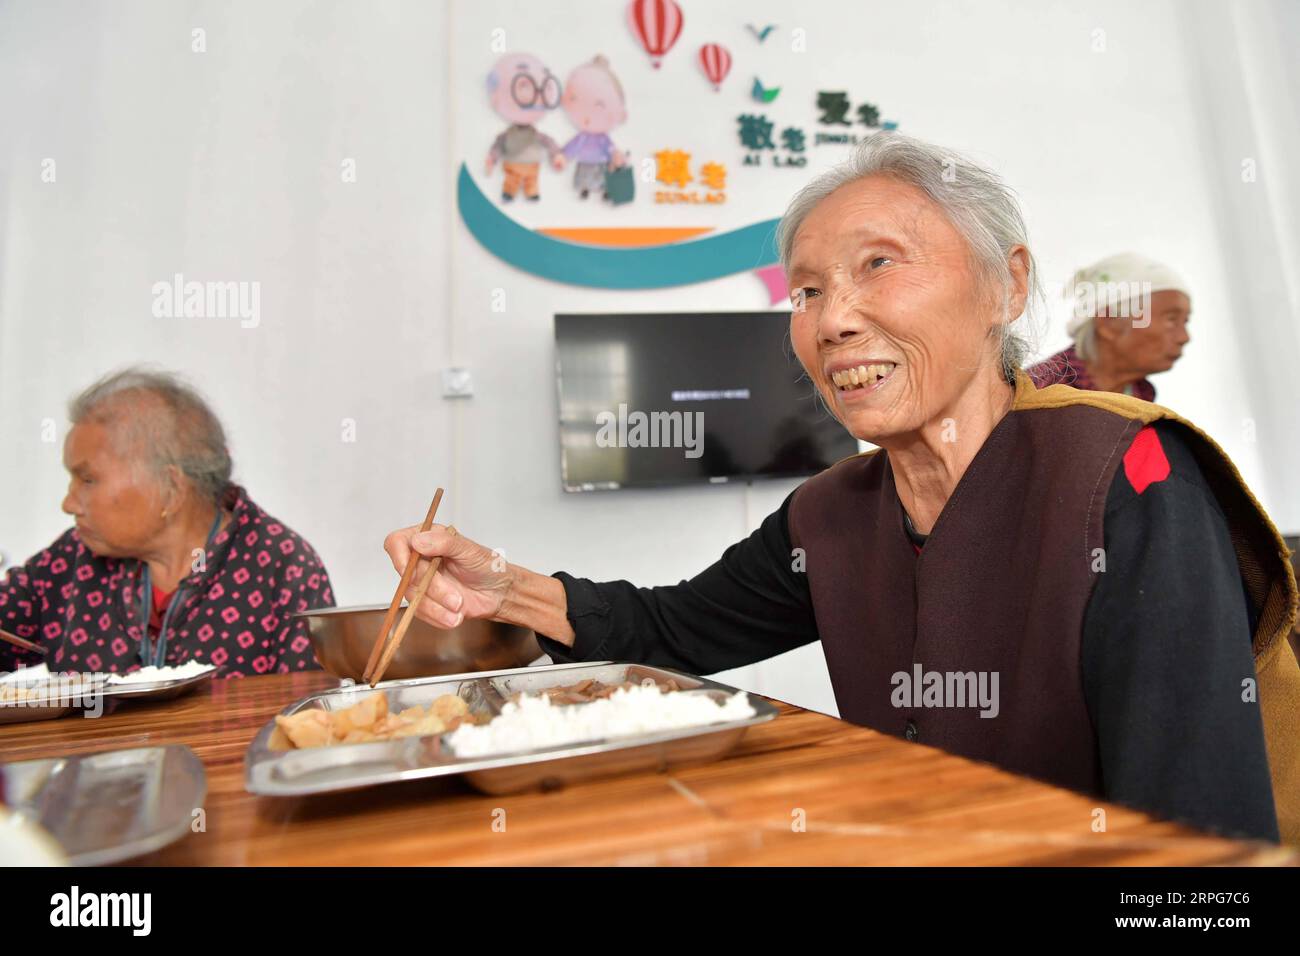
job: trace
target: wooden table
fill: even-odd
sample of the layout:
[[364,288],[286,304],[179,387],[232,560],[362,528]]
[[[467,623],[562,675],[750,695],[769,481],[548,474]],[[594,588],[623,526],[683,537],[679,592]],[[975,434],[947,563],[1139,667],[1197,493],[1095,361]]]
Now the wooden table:
[[[574,864],[941,865],[1159,865],[1296,863],[1297,854],[1273,846],[1221,839],[821,715],[781,703],[778,719],[751,729],[734,755],[710,764],[606,778],[555,791],[499,796],[482,795],[457,778],[414,781],[346,793],[300,798],[257,797],[244,791],[244,752],[257,730],[285,705],[336,682],[317,672],[214,682],[188,697],[160,703],[126,703],[109,716],[0,726],[0,762],[168,743],[187,743],[205,764],[208,780],[205,829],[137,862],[162,865]],[[1091,830],[1096,808],[1105,808],[1106,832]]]

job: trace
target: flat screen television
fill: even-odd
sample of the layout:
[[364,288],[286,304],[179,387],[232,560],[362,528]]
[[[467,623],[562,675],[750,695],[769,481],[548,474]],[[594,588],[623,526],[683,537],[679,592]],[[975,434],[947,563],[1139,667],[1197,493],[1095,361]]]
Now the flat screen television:
[[770,312],[680,314],[558,314],[554,316],[557,353],[562,483],[571,492],[811,475],[858,451],[857,441],[826,411],[788,343],[788,313]]

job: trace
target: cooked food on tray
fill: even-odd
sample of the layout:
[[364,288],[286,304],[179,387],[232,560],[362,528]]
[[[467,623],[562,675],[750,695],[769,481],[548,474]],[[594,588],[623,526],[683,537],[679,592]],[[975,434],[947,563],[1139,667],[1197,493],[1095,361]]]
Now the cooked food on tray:
[[[544,689],[536,692],[549,698],[554,704],[580,704],[611,697],[617,690],[634,688],[642,685],[657,686],[664,692],[677,691],[682,689],[675,679],[670,678],[658,684],[651,678],[647,678],[643,681],[626,680],[615,683],[608,683],[589,678],[576,683]],[[511,699],[516,700],[523,695],[523,691],[512,695]]]
[[207,664],[197,661],[188,661],[182,664],[171,666],[146,666],[130,673],[109,675],[107,682],[112,685],[154,683],[187,679],[215,670],[215,665]]
[[[196,661],[188,661],[178,665],[168,666],[147,666],[128,673],[109,673],[101,675],[108,686],[162,683],[189,679],[216,670],[216,666]],[[33,687],[62,679],[69,681],[89,679],[93,672],[72,675],[52,673],[45,663],[31,667],[25,668],[0,677],[0,687]]]
[[22,668],[12,672],[0,675],[0,689],[7,685],[14,686],[31,685],[46,682],[53,676],[45,662],[34,666]]
[[[216,671],[215,665],[192,661],[174,666],[147,666],[128,673],[74,672],[52,673],[45,664],[22,669],[0,677],[0,706],[54,701],[94,693],[112,694],[117,693],[148,697],[169,686],[175,686]],[[163,685],[162,689],[146,685]]]
[[287,716],[277,716],[268,746],[273,752],[450,733],[448,742],[457,757],[473,757],[674,730],[750,719],[756,712],[743,691],[729,694],[683,692],[678,680],[670,679],[608,682],[593,679],[512,695],[496,717],[472,714],[465,699],[455,694],[439,695],[427,708],[416,706],[392,712],[386,691],[373,693],[347,709],[308,708]]
[[307,709],[294,714],[275,717],[276,727],[268,744],[271,750],[284,750],[389,740],[413,736],[436,735],[477,719],[469,710],[465,700],[454,694],[446,694],[435,699],[427,709],[416,706],[397,712],[390,711],[386,692],[378,692],[343,710]]
[[[551,748],[569,744],[654,733],[754,718],[756,712],[744,691],[738,691],[718,699],[718,694],[677,691],[667,692],[651,681],[645,684],[601,685],[612,689],[609,695],[575,705],[560,703],[549,692],[526,694],[507,702],[499,715],[485,725],[461,725],[446,740],[456,757],[475,757],[526,750]],[[573,696],[573,687],[598,683],[584,680],[579,686],[549,689],[564,692],[558,697]],[[589,685],[580,693],[591,693]]]
[[17,684],[0,684],[0,705],[15,705],[30,702],[49,700],[53,694],[47,686],[37,686]]
[[[468,784],[487,793],[517,793],[539,786],[547,788],[605,775],[717,759],[735,748],[750,727],[777,717],[777,707],[767,700],[703,678],[651,666],[605,663],[520,668],[477,676],[402,682],[363,696],[361,688],[332,688],[303,699],[285,716],[268,723],[251,744],[246,762],[247,789],[254,794],[298,796],[429,777],[463,775]],[[337,745],[379,739],[400,744],[356,749]],[[415,741],[401,740],[412,734],[429,734]]]
[[102,684],[102,679],[93,674],[77,673],[51,673],[44,664],[22,669],[0,677],[0,706],[33,705],[57,702],[94,693]]

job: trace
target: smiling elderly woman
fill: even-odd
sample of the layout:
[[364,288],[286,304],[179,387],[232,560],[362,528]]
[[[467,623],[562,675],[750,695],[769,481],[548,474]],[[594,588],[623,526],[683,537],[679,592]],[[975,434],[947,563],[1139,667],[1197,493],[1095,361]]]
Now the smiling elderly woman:
[[[223,678],[316,668],[305,620],[293,618],[295,612],[334,604],[328,574],[310,545],[251,501],[242,487],[231,483],[231,461],[221,423],[198,394],[169,374],[130,369],[106,377],[72,400],[63,457],[71,479],[63,507],[76,524],[42,552],[0,579],[0,627],[45,646],[51,671],[129,672],[145,665],[174,665],[189,661],[215,664]],[[0,670],[38,661],[0,642]]]
[[1038,391],[1021,370],[1023,347],[1007,329],[1036,294],[1035,269],[1017,202],[997,176],[954,154],[893,133],[868,139],[848,164],[817,179],[796,197],[781,224],[778,240],[792,295],[791,340],[806,371],[845,428],[880,449],[849,458],[801,484],[758,530],[689,582],[649,589],[494,566],[494,553],[445,529],[394,531],[385,544],[397,568],[411,552],[446,558],[419,613],[435,625],[452,626],[465,617],[491,617],[532,627],[553,658],[643,661],[705,674],[747,664],[820,639],[843,719],[1203,826],[1265,839],[1300,839],[1300,755],[1293,729],[1300,704],[1300,670],[1285,638],[1296,615],[1296,590],[1282,541],[1223,454],[1208,438],[1168,410],[1129,397],[1056,386]]

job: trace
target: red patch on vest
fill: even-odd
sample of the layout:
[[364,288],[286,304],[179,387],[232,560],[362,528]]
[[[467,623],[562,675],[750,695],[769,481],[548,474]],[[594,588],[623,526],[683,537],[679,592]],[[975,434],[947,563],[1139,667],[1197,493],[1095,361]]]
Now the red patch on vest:
[[1140,495],[1152,484],[1165,480],[1172,471],[1156,431],[1149,425],[1139,431],[1123,459],[1125,474],[1132,487]]

